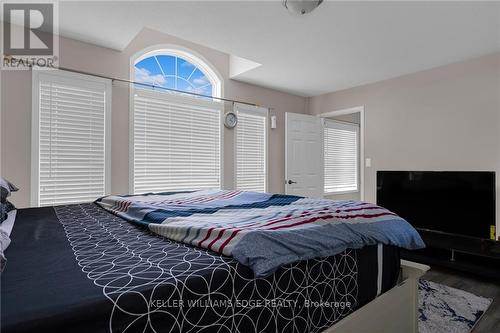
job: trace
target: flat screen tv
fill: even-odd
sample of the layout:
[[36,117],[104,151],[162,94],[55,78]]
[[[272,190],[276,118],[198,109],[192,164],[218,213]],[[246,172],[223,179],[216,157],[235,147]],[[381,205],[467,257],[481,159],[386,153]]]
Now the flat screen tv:
[[461,172],[439,171],[377,171],[377,204],[390,210],[404,218],[416,228],[490,239],[491,226],[495,226],[495,172]]

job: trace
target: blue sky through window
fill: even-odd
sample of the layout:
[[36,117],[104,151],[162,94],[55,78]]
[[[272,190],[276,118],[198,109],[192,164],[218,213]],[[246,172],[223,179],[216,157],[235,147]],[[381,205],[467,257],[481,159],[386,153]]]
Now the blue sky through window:
[[143,59],[135,64],[135,81],[153,85],[206,95],[212,95],[212,84],[205,74],[195,65],[184,59],[176,56],[168,55],[156,55]]

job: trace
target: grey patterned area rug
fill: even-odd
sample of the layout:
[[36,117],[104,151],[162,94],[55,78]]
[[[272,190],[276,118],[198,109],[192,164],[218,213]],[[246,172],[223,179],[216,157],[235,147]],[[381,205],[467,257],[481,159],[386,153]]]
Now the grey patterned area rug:
[[469,333],[474,326],[491,304],[492,300],[488,298],[477,296],[471,293],[458,289],[453,288],[440,284],[425,280],[420,280],[419,287],[419,333]]

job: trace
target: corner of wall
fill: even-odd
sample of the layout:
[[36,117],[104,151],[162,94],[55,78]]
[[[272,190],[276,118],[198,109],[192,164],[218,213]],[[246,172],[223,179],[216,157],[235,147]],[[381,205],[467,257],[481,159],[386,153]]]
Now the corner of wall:
[[304,97],[305,101],[304,106],[304,113],[307,114],[311,114],[310,111],[310,101],[311,97]]

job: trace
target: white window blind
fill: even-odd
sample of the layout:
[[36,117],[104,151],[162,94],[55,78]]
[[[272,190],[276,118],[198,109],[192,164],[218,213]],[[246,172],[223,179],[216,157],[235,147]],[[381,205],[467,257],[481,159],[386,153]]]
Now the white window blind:
[[221,188],[221,114],[222,104],[218,102],[183,96],[175,95],[169,93],[142,89],[135,89],[134,103],[133,136],[133,175],[132,184],[134,193],[138,193],[215,188]]
[[108,120],[110,104],[110,81],[88,76],[60,71],[44,71],[34,70],[33,75],[33,136],[32,203],[36,206],[42,206],[86,202],[92,201],[106,194],[109,189],[109,163],[107,151],[109,146]]
[[359,162],[359,125],[330,120],[326,119],[324,125],[324,189],[325,193],[336,193],[343,192],[358,191],[358,176],[359,172],[358,168]]
[[267,119],[268,110],[263,108],[253,107],[236,104],[235,109],[238,116],[238,123],[236,129],[236,188],[241,190],[267,192]]

